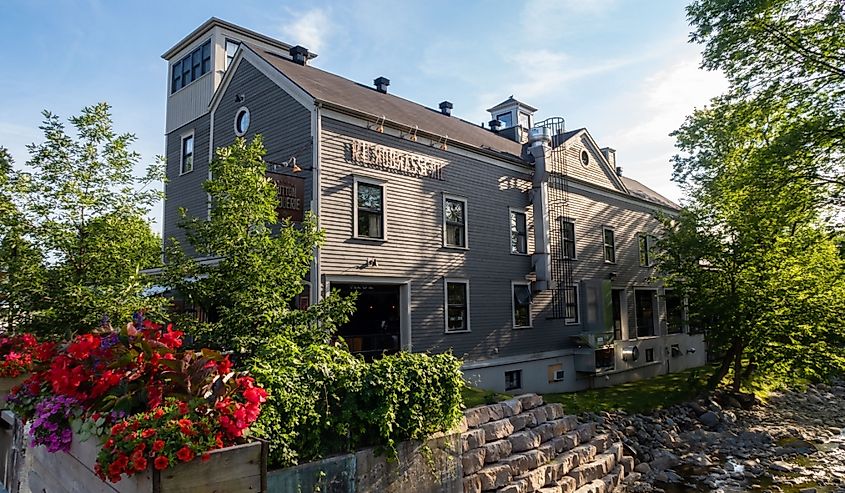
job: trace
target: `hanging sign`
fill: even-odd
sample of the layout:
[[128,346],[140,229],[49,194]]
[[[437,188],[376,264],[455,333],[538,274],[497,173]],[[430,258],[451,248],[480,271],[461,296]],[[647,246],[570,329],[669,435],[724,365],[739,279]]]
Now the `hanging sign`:
[[267,172],[267,176],[272,182],[277,191],[277,201],[278,199],[277,212],[279,221],[289,217],[294,222],[302,222],[304,213],[304,187],[305,183],[303,178],[286,175],[277,173]]

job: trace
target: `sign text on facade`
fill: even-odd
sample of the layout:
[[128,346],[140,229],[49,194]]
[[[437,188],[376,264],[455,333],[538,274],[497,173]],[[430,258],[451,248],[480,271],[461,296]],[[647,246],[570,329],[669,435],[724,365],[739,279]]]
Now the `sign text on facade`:
[[278,201],[277,208],[278,217],[280,221],[285,218],[289,218],[294,222],[300,222],[303,220],[304,206],[304,180],[301,178],[277,173],[267,172],[267,176],[272,182],[277,191],[277,197]]
[[392,173],[410,176],[444,180],[443,171],[446,161],[418,154],[392,148],[368,142],[353,139],[346,146],[347,159],[352,163],[376,169],[381,169]]

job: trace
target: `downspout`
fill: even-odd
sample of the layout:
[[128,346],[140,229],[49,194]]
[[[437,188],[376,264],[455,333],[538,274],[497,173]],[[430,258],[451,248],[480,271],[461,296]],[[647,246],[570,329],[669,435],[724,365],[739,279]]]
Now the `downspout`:
[[549,289],[551,278],[549,209],[548,198],[548,173],[546,163],[546,159],[550,152],[551,135],[549,129],[544,127],[536,127],[529,130],[529,152],[534,158],[534,174],[532,182],[533,206],[533,217],[535,229],[535,251],[532,257],[536,278],[534,291],[543,291]]
[[[320,160],[321,162],[321,113],[322,103],[315,101],[314,109],[312,112],[312,124],[311,122],[313,144],[312,147],[312,190],[311,211],[316,215],[316,225],[319,230],[321,226],[321,213],[320,209],[321,187]],[[312,303],[316,303],[322,300],[321,254],[319,246],[315,245],[313,251],[313,258],[311,272],[311,297]]]

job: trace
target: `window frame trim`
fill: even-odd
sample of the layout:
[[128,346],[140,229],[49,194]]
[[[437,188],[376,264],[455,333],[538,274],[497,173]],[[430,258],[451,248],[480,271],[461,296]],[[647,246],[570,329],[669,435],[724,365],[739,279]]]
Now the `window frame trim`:
[[[522,368],[516,368],[509,370],[505,370],[503,374],[504,380],[504,387],[506,392],[514,390],[519,390],[523,389],[523,380],[522,376],[523,376]],[[507,382],[507,373],[513,373],[518,375],[519,386],[513,387],[508,387]]]
[[[194,171],[196,162],[196,142],[195,129],[192,129],[180,135],[180,159],[179,176],[183,176],[191,173]],[[192,138],[191,167],[187,172],[184,167],[185,151],[184,152],[185,140],[189,138]]]
[[[641,268],[653,268],[656,264],[653,257],[650,253],[651,249],[657,243],[657,236],[653,234],[644,232],[637,232],[638,256],[638,263]],[[646,246],[645,244],[646,264],[642,264],[642,252],[640,249],[640,237],[645,238]],[[649,245],[649,239],[652,239],[653,243]]]
[[[581,324],[582,314],[580,299],[580,291],[579,293],[580,283],[574,283],[570,286],[574,289],[575,296],[576,318],[574,321],[570,318],[566,318],[566,303],[564,303],[564,316],[563,320],[565,326],[573,326]],[[567,287],[565,284],[563,288]]]
[[[468,206],[466,198],[454,195],[443,193],[441,201],[441,221],[442,247],[444,248],[456,250],[469,250],[468,225]],[[446,204],[447,200],[457,201],[463,203],[463,210],[464,222],[463,226],[464,234],[464,244],[463,246],[447,244],[447,237]]]
[[[529,256],[528,233],[528,228],[527,215],[526,210],[510,206],[508,208],[507,223],[509,236],[508,239],[508,249],[511,255],[524,256]],[[513,250],[510,235],[514,232],[511,228],[511,214],[516,213],[522,214],[525,220],[525,253],[521,253]]]
[[[576,226],[576,221],[572,218],[564,216],[558,217],[558,225],[560,229],[561,233],[561,258],[565,260],[578,260],[577,247],[577,238],[575,224]],[[564,221],[572,224],[572,233],[573,253],[573,257],[569,257],[565,256],[564,252],[563,225]]]
[[[382,243],[388,241],[387,214],[387,181],[365,176],[353,175],[352,206],[353,211],[352,238],[358,240]],[[382,237],[378,238],[362,236],[359,235],[358,226],[358,189],[359,183],[382,187]]]
[[[168,97],[170,97],[203,78],[210,73],[214,73],[215,45],[211,42],[213,37],[209,37],[198,44],[185,54],[180,57],[169,64],[169,68]],[[182,80],[184,72],[184,68],[182,68],[182,61],[186,58],[190,58],[193,66],[192,58],[195,51],[199,50],[200,54],[200,71],[202,71],[203,62],[202,49],[206,43],[209,43],[209,70],[196,78],[192,78],[191,82],[186,85]],[[173,90],[173,70],[177,63],[180,65],[180,89]]]
[[[243,137],[248,132],[250,127],[252,123],[252,116],[251,112],[247,106],[241,106],[236,110],[234,119],[233,124],[234,133],[236,137]],[[249,122],[246,129],[241,133],[238,126],[239,117],[243,114],[247,115],[249,118]]]
[[[453,334],[470,333],[471,331],[470,316],[470,283],[468,278],[455,278],[443,277],[444,301],[444,334]],[[450,330],[448,325],[449,321],[449,314],[448,310],[449,306],[448,297],[448,284],[463,284],[465,287],[465,314],[466,318],[465,323],[465,329],[459,330]]]
[[523,325],[517,326],[516,321],[516,309],[515,292],[514,290],[515,286],[527,286],[529,290],[529,294],[531,294],[531,283],[527,281],[511,281],[511,294],[512,316],[512,329],[514,330],[529,329],[534,327],[533,324],[534,318],[532,313],[533,297],[532,295],[528,305],[528,315],[529,321],[528,325]]
[[[615,229],[612,227],[607,225],[603,225],[601,234],[602,244],[603,258],[605,264],[617,264],[617,253]],[[607,230],[611,232],[613,240],[612,246],[613,250],[613,260],[607,260],[607,251],[606,234]]]

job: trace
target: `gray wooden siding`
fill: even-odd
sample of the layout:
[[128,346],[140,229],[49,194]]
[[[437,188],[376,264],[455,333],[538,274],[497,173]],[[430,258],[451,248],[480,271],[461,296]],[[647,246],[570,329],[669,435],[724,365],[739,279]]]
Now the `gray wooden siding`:
[[[580,326],[564,325],[562,320],[548,320],[549,292],[539,293],[533,307],[534,328],[514,330],[512,326],[511,282],[523,280],[532,270],[531,256],[510,255],[508,207],[525,208],[529,221],[529,246],[533,247],[533,230],[529,200],[530,176],[461,156],[329,119],[324,119],[322,141],[322,223],[327,236],[321,255],[323,275],[411,277],[412,344],[415,351],[452,349],[457,355],[480,359],[531,353],[571,347],[571,337],[581,332]],[[639,268],[636,232],[657,227],[649,206],[638,207],[596,194],[571,192],[569,214],[576,221],[576,239],[579,259],[574,263],[574,280],[604,278],[612,271],[618,272],[613,286],[646,285],[650,269]],[[448,162],[444,172],[445,181],[404,176],[348,163],[345,152],[350,139],[365,140],[394,148],[433,156]],[[379,242],[353,239],[353,181],[356,176],[384,181],[387,241]],[[444,333],[444,278],[468,279],[470,288],[470,333]],[[467,199],[468,250],[456,250],[442,247],[442,194],[458,196]],[[613,226],[617,237],[617,265],[604,265],[600,230],[603,224]],[[365,267],[368,258],[377,258],[378,267]],[[633,320],[633,295],[631,291],[629,309]]]
[[[531,270],[531,256],[510,255],[508,207],[528,208],[529,171],[519,177],[509,170],[430,147],[324,118],[322,149],[322,221],[327,237],[321,254],[323,274],[329,275],[411,277],[412,343],[415,350],[443,351],[451,348],[458,354],[476,358],[496,355],[519,354],[548,348],[548,344],[565,342],[546,340],[550,334],[531,330],[512,330],[510,282],[522,280]],[[346,161],[344,151],[351,138],[370,141],[394,148],[433,156],[448,162],[444,170],[445,181],[403,176],[351,164]],[[376,178],[385,182],[387,242],[376,242],[352,239],[353,176]],[[444,278],[464,278],[470,280],[470,333],[444,334]],[[442,198],[444,193],[467,199],[468,250],[444,249],[442,234]],[[361,268],[368,257],[378,259],[378,267]]]
[[[163,233],[166,244],[171,237],[176,238],[180,243],[185,244],[185,236],[183,232],[177,225],[180,219],[179,208],[185,208],[189,215],[197,217],[207,217],[207,198],[202,186],[208,175],[209,118],[207,114],[179,128],[167,135],[166,144],[167,173],[166,196],[164,203]],[[194,130],[194,148],[193,171],[180,176],[181,152],[182,135]]]
[[[305,179],[305,209],[309,210],[311,195],[312,160],[311,117],[310,112],[247,61],[243,60],[238,66],[237,70],[222,96],[214,114],[214,144],[216,148],[230,145],[235,139],[234,119],[237,110],[243,106],[248,107],[250,114],[250,126],[244,137],[251,140],[256,134],[261,134],[267,152],[265,159],[271,162],[282,163],[294,155],[298,165],[302,168],[302,172],[294,174],[287,169],[278,172],[300,177]],[[244,95],[244,102],[235,102],[235,95]]]
[[[603,157],[600,152],[590,143],[590,139],[582,132],[578,137],[567,142],[565,153],[565,162],[566,170],[570,176],[595,185],[599,187],[620,190],[613,179],[611,173],[615,174],[615,170],[610,170],[600,161]],[[586,150],[589,154],[590,158],[588,166],[584,167],[581,163],[580,155],[582,150]]]
[[[212,71],[173,94],[168,94],[166,114],[166,133],[170,133],[208,112],[208,105],[213,95],[215,88],[214,79],[215,75]],[[168,81],[171,76],[171,65],[168,65]]]

